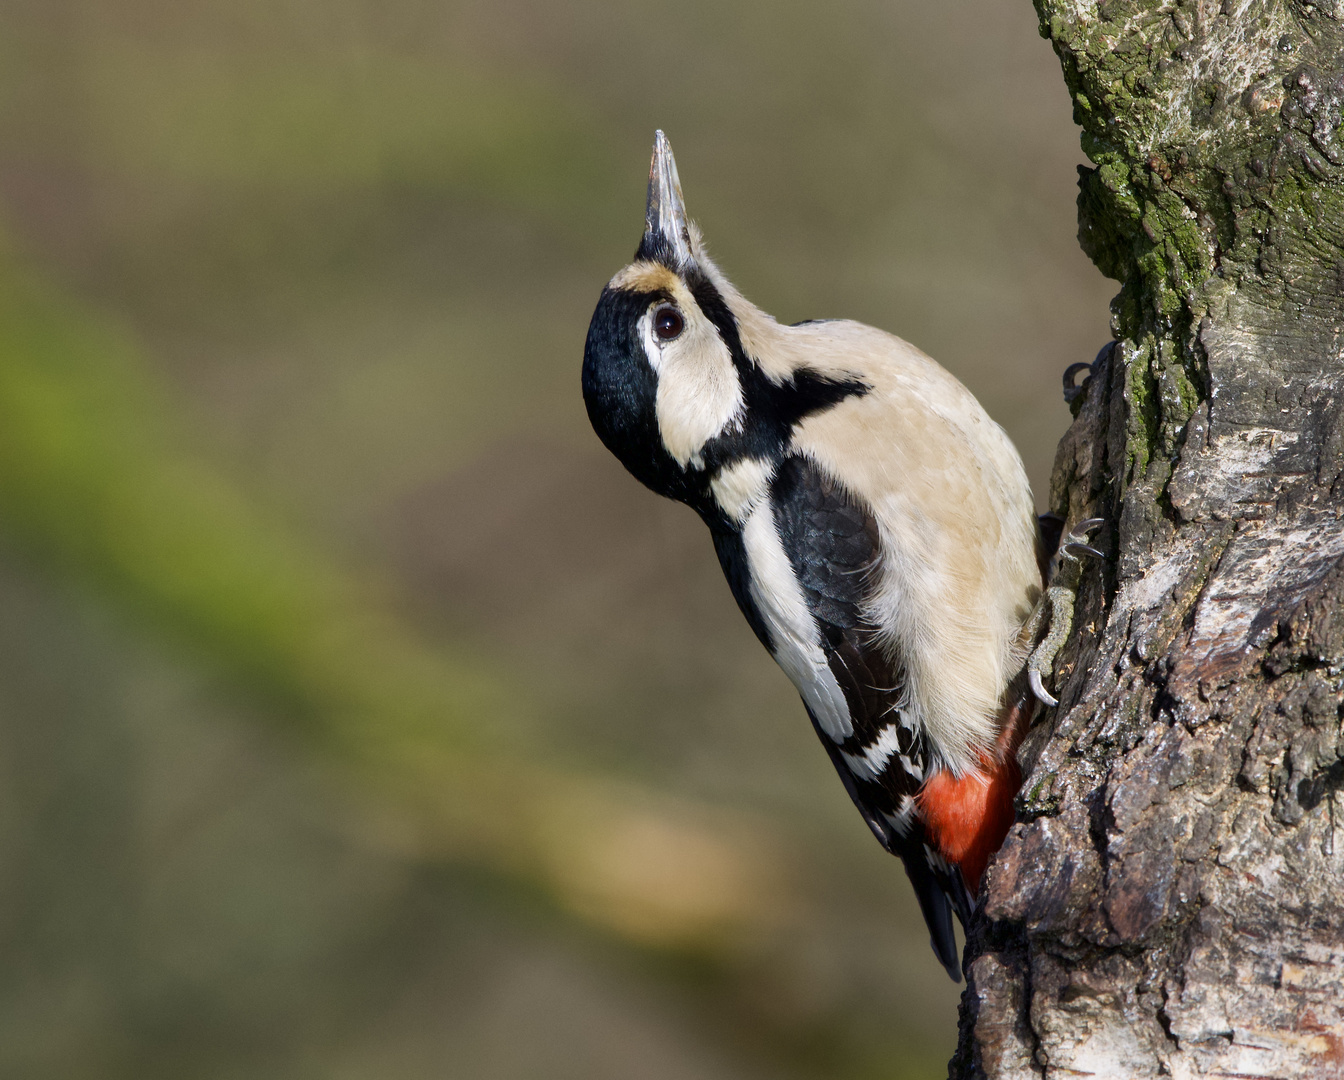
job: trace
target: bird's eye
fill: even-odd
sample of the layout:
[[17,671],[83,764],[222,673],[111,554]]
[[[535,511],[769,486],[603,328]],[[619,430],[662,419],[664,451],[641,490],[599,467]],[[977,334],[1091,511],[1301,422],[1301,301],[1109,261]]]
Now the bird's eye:
[[678,309],[670,304],[665,304],[658,307],[654,313],[653,320],[654,331],[660,340],[669,341],[679,336],[684,328],[684,318]]

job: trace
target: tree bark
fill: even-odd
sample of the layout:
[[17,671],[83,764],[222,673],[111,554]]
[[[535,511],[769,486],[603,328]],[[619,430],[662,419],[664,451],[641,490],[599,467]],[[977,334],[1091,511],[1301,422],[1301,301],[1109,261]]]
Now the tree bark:
[[1344,1077],[1344,836],[1335,837],[1337,789],[1344,785],[1344,138],[1344,1],[1328,0],[1036,0],[1042,29],[1059,54],[1092,169],[1080,169],[1080,243],[1101,269],[1123,283],[1113,305],[1115,347],[1090,378],[1056,460],[1050,503],[1070,521],[1102,516],[1107,562],[1085,568],[1074,633],[1054,672],[1061,705],[1040,719],[1025,743],[1017,822],[988,874],[969,948],[970,971],[952,1077]]

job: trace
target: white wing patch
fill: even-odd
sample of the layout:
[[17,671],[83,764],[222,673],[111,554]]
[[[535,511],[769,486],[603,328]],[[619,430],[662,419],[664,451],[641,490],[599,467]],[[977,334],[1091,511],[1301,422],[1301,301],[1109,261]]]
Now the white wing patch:
[[830,669],[820,643],[820,632],[779,537],[769,499],[762,499],[749,513],[741,531],[750,571],[750,593],[771,635],[774,658],[792,681],[827,736],[838,744],[853,734],[853,727],[842,689]]

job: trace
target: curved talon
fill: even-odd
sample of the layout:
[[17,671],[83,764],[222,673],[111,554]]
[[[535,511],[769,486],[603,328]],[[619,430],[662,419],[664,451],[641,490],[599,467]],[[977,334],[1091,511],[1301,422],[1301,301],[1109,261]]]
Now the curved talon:
[[1063,374],[1063,393],[1066,403],[1071,405],[1085,391],[1087,380],[1085,379],[1082,385],[1075,385],[1073,379],[1081,370],[1087,370],[1090,376],[1096,374],[1098,368],[1108,356],[1118,342],[1113,340],[1104,345],[1098,352],[1093,362],[1089,363],[1080,362],[1070,365]]
[[1105,558],[1104,553],[1085,542],[1090,533],[1105,523],[1103,518],[1090,518],[1077,523],[1067,535],[1052,562],[1052,575],[1049,583],[1027,623],[1029,637],[1034,640],[1044,625],[1046,632],[1036,644],[1026,665],[1030,689],[1036,698],[1049,707],[1056,707],[1059,701],[1045,689],[1041,671],[1052,672],[1054,661],[1072,630],[1076,595],[1082,574],[1080,557]]
[[1090,518],[1079,522],[1063,539],[1060,550],[1065,554],[1076,558],[1086,556],[1101,560],[1105,559],[1105,554],[1101,551],[1085,542],[1089,537],[1090,533],[1105,523],[1105,519],[1099,518]]
[[1085,370],[1089,372],[1089,378],[1094,371],[1093,363],[1078,362],[1068,366],[1063,373],[1063,395],[1066,403],[1071,404],[1084,392],[1087,380],[1080,386],[1074,384],[1074,378],[1078,372]]
[[1055,707],[1060,703],[1044,687],[1039,669],[1031,668],[1028,673],[1028,681],[1033,694],[1041,702],[1049,707]]

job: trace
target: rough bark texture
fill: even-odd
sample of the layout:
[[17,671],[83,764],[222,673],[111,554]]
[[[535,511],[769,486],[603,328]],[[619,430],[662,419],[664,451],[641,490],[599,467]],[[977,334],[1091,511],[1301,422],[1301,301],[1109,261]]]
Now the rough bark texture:
[[1080,241],[1098,266],[1124,284],[1114,304],[1115,350],[1093,375],[1056,461],[1051,503],[1070,519],[1105,517],[1108,561],[1085,572],[1075,633],[1054,672],[1061,705],[1041,719],[1026,743],[1019,819],[986,879],[983,922],[972,932],[970,978],[952,1077],[1344,1077],[1344,834],[1336,838],[1337,795],[1344,782],[1344,221],[1344,3],[1339,0],[1036,0],[1042,28],[1059,54],[1093,169],[1080,170]]

